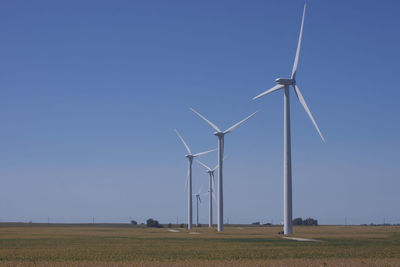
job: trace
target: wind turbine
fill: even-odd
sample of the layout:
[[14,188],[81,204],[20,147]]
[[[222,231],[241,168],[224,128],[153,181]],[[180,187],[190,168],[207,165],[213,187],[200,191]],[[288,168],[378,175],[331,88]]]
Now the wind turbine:
[[209,212],[209,226],[211,229],[212,225],[213,218],[212,207],[212,198],[214,191],[215,186],[214,185],[214,173],[217,168],[218,168],[218,164],[215,168],[212,169],[200,161],[198,160],[196,160],[197,162],[207,169],[207,173],[209,174]]
[[189,162],[188,169],[188,174],[186,179],[188,188],[188,230],[192,229],[193,220],[192,209],[192,163],[194,158],[215,151],[216,149],[195,154],[192,154],[192,153],[189,147],[177,130],[175,128],[175,131],[179,138],[181,140],[185,147],[188,152],[188,154],[184,156],[187,158]]
[[298,63],[300,50],[303,31],[304,19],[306,8],[305,4],[304,7],[301,25],[296,54],[291,76],[290,78],[278,78],[274,81],[278,84],[253,98],[254,100],[277,90],[284,88],[284,234],[292,234],[292,182],[291,159],[291,142],[290,119],[290,106],[289,91],[291,85],[293,87],[297,97],[303,107],[314,125],[323,142],[326,142],[320,130],[307,105],[299,88],[296,83],[296,74]]
[[223,231],[223,171],[223,164],[224,144],[224,136],[232,131],[246,121],[255,115],[258,111],[255,112],[244,119],[235,124],[226,130],[222,132],[218,127],[192,108],[189,109],[192,111],[207,123],[215,130],[214,135],[218,137],[218,170],[219,168],[218,175],[218,224],[217,231]]
[[198,193],[192,195],[196,197],[196,213],[197,211],[196,220],[196,225],[198,228],[199,224],[199,207],[198,209],[199,201],[201,204],[201,196],[200,198],[202,188],[202,186],[199,191],[198,192]]

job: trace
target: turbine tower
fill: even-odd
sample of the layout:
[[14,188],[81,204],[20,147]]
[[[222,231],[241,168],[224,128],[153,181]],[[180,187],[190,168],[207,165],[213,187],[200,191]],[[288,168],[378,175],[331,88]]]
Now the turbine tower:
[[292,234],[292,181],[291,158],[291,142],[290,119],[290,105],[289,92],[290,86],[293,87],[297,97],[303,107],[317,130],[323,142],[326,142],[320,130],[307,105],[299,88],[296,83],[296,76],[303,31],[304,19],[306,8],[305,4],[304,7],[301,25],[299,37],[296,54],[291,76],[290,78],[278,78],[274,81],[278,84],[253,98],[254,100],[277,90],[284,88],[284,234]]
[[214,169],[212,169],[200,161],[198,160],[196,160],[197,162],[207,169],[207,173],[209,174],[209,212],[209,225],[210,229],[212,227],[213,217],[212,203],[212,199],[214,192],[214,187],[215,189],[214,182],[214,173],[217,168],[218,168],[218,164]]
[[258,111],[255,112],[241,121],[235,124],[226,130],[222,132],[218,127],[192,108],[189,109],[192,111],[207,123],[215,130],[214,135],[218,137],[218,194],[218,216],[217,220],[218,224],[217,231],[223,231],[223,164],[224,144],[224,136],[232,131],[240,125],[255,115]]
[[188,230],[192,229],[193,220],[192,209],[192,166],[193,158],[212,152],[216,150],[217,149],[215,149],[208,151],[195,154],[192,154],[192,153],[189,147],[177,130],[175,128],[175,131],[179,138],[181,140],[185,147],[188,152],[188,154],[184,156],[188,159],[189,164],[188,165],[188,174],[186,180],[188,188]]

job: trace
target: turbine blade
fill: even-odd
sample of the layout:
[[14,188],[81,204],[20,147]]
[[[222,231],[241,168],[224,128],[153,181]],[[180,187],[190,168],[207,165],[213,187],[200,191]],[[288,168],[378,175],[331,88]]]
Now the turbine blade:
[[[219,164],[218,164],[210,171],[214,171],[219,168]],[[227,155],[223,157],[223,161],[225,161],[226,160],[228,156]]]
[[239,126],[249,119],[255,115],[258,111],[257,111],[253,113],[244,119],[237,123],[232,126],[223,132],[225,134],[226,134],[232,131]]
[[184,192],[186,192],[188,184],[189,177],[190,173],[189,172],[189,167],[188,170],[187,174],[184,188]]
[[214,150],[211,150],[203,152],[198,153],[193,155],[193,157],[196,157],[201,156],[208,153],[215,151],[216,151],[216,149],[212,149]]
[[200,203],[202,203],[200,195],[198,197]]
[[295,84],[294,88],[297,96],[300,102],[310,118],[314,125],[320,136],[323,141],[324,143],[325,141],[325,140],[319,128],[310,111],[304,99],[298,86],[296,85]]
[[212,171],[209,167],[200,161],[196,159],[197,162],[207,169],[207,170]]
[[253,98],[253,100],[257,99],[270,93],[278,90],[284,87],[286,85],[278,84],[276,85],[270,89],[260,94]]
[[202,184],[198,192],[198,196],[199,194],[200,196],[203,186]]
[[301,27],[298,41],[298,45],[297,47],[295,59],[292,71],[291,79],[295,79],[298,63],[299,59],[299,55],[300,51],[302,38],[303,32],[304,19],[306,10],[306,4],[304,4],[304,8],[303,11]]
[[186,148],[189,154],[193,154],[192,153],[189,147],[182,137],[177,130],[176,128],[175,131],[178,136]]
[[192,108],[189,109],[193,112],[206,122],[215,130],[218,132],[221,132],[221,130],[214,124],[208,120],[203,116]]

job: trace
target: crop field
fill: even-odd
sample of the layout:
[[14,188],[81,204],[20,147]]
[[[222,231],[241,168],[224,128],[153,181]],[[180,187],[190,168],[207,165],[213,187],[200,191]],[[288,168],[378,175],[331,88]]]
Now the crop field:
[[[224,232],[218,233],[213,229],[203,227],[195,228],[190,232],[181,228],[156,228],[135,227],[121,224],[99,225],[14,224],[2,223],[0,227],[0,266],[400,266],[400,226],[311,226],[295,227],[293,236],[315,240],[310,242],[304,242],[286,239],[277,234],[281,227],[251,227],[227,226]],[[180,232],[169,232],[172,229]]]

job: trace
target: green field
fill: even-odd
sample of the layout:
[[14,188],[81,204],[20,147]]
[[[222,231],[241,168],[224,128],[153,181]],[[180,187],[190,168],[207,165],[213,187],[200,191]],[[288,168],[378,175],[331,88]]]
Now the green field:
[[7,266],[400,266],[400,226],[312,226],[294,227],[295,237],[315,239],[321,242],[302,242],[284,239],[277,233],[282,227],[242,227],[234,226],[226,227],[224,232],[219,233],[206,227],[196,228],[192,231],[199,234],[192,234],[181,228],[172,228],[181,231],[177,233],[168,232],[168,228],[148,228],[125,225],[58,225],[36,224],[4,224],[0,225],[0,266]]

